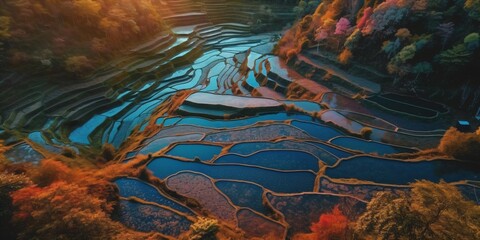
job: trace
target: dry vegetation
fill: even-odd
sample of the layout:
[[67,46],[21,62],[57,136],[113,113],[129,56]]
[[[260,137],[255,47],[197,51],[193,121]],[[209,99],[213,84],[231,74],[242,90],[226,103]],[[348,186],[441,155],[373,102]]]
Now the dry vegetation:
[[463,133],[452,127],[447,131],[442,139],[440,144],[438,148],[440,152],[455,158],[463,160],[475,161],[479,159],[480,153],[480,127],[476,132],[468,133]]
[[0,62],[18,68],[27,66],[36,68],[44,72],[52,70],[63,70],[79,75],[83,75],[94,69],[96,65],[110,58],[120,50],[153,34],[167,29],[162,18],[169,13],[168,6],[161,1],[139,0],[121,0],[117,1],[101,0],[67,0],[63,1],[55,0],[24,0],[20,1],[0,1],[0,51],[4,47]]

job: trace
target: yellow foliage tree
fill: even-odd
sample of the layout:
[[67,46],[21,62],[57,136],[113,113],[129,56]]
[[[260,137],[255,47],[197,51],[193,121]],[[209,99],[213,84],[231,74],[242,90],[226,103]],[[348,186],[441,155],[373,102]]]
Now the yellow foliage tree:
[[362,238],[385,239],[413,239],[436,240],[467,239],[480,239],[480,206],[471,201],[465,199],[455,186],[442,182],[438,184],[426,181],[419,181],[411,185],[412,189],[410,194],[396,195],[389,192],[382,192],[377,194],[369,203],[366,211],[358,220],[355,227],[356,233]]
[[338,59],[340,63],[345,65],[346,63],[347,65],[353,56],[352,52],[347,48],[346,48],[339,54]]
[[463,133],[452,127],[445,133],[438,147],[439,151],[443,153],[458,159],[466,160],[470,160],[472,161],[476,159],[480,156],[480,127],[476,132],[470,133]]
[[67,71],[78,74],[93,69],[93,66],[90,61],[86,56],[74,56],[67,58],[65,61],[65,66]]

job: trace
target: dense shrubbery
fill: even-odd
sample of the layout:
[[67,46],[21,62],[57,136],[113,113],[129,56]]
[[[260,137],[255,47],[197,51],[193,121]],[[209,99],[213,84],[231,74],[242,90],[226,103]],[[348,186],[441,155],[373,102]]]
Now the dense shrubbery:
[[197,221],[193,224],[191,226],[191,234],[190,239],[193,240],[197,240],[204,239],[202,240],[216,239],[215,235],[217,232],[219,228],[218,224],[218,220],[214,219],[199,217]]
[[276,53],[286,58],[290,58],[306,48],[320,46],[323,50],[327,50],[338,54],[339,62],[347,65],[352,59],[387,71],[395,77],[395,83],[417,86],[430,86],[433,81],[438,85],[446,86],[468,84],[475,87],[480,85],[477,77],[480,73],[479,59],[480,55],[480,41],[479,37],[480,21],[480,4],[478,0],[460,1],[432,0],[405,0],[365,1],[362,6],[351,0],[327,0],[321,2],[314,13],[303,18],[291,29],[284,36],[279,42]]
[[373,134],[373,129],[369,127],[363,127],[361,130],[360,135],[365,139],[370,139],[372,132]]
[[0,43],[3,43],[7,59],[0,59],[13,66],[22,66],[26,64],[40,66],[44,69],[59,68],[75,73],[82,74],[89,71],[103,59],[130,44],[165,28],[162,18],[168,12],[168,6],[157,1],[143,0],[120,0],[116,1],[100,0],[67,0],[63,1],[55,0],[23,0],[19,1],[0,1]]
[[476,132],[470,133],[463,133],[452,127],[447,131],[442,139],[438,148],[443,153],[458,159],[474,161],[478,159],[480,155],[480,127]]
[[[113,177],[120,175],[132,175],[136,170],[131,167],[137,163],[119,164],[111,164],[99,169],[95,168],[72,168],[54,159],[45,159],[37,166],[26,164],[13,164],[3,160],[0,165],[0,202],[2,207],[0,212],[1,234],[2,239],[149,239],[163,239],[160,235],[153,233],[142,233],[136,232],[113,220],[111,216],[117,199],[116,191],[111,181]],[[143,161],[138,159],[133,162]],[[75,161],[82,161],[80,158]]]
[[469,239],[480,239],[480,206],[471,201],[465,200],[462,195],[455,186],[442,182],[438,184],[425,181],[421,181],[413,184],[411,193],[398,196],[387,192],[382,192],[376,195],[370,202],[365,213],[358,219],[355,229],[357,233],[361,238],[374,239],[423,239],[430,240]]
[[15,191],[32,184],[31,180],[23,174],[15,174],[11,173],[3,172],[3,169],[0,169],[0,232],[0,239],[14,239],[16,234],[12,230],[13,227],[11,221],[13,214],[13,209],[12,200],[10,194]]
[[412,191],[395,193],[389,192],[378,192],[367,205],[365,212],[357,219],[352,222],[336,206],[331,213],[325,213],[320,216],[319,221],[312,224],[310,233],[299,233],[293,236],[294,240],[368,239],[377,239],[381,240],[394,239],[448,240],[453,239],[480,239],[480,206],[470,200],[466,200],[456,186],[444,182],[434,183],[427,181],[419,181],[410,185]]
[[320,215],[318,222],[313,223],[310,228],[312,233],[300,233],[293,236],[292,240],[343,240],[352,238],[350,233],[349,235],[349,219],[343,214],[338,205],[336,205],[331,212]]

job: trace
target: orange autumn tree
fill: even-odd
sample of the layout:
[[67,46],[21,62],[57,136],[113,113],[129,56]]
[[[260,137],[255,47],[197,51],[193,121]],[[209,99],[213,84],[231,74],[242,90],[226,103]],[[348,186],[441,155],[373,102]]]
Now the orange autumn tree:
[[92,168],[88,169],[71,168],[55,159],[46,159],[42,161],[38,168],[29,170],[32,180],[36,185],[26,187],[11,193],[12,203],[14,208],[13,223],[18,233],[16,239],[148,239],[164,239],[157,233],[141,233],[128,228],[111,218],[118,198],[111,180],[116,176],[133,176],[133,166],[145,158],[136,158],[132,163],[120,164],[111,164],[101,169]]
[[105,200],[91,195],[86,187],[61,181],[42,188],[33,186],[24,188],[15,192],[12,194],[13,204],[18,209],[14,216],[13,222],[22,228],[19,239],[29,239],[35,237],[42,239],[110,239],[113,235],[118,234],[122,226],[118,223],[111,220],[108,214],[113,208]]
[[313,233],[312,239],[319,240],[341,240],[346,239],[345,234],[348,228],[348,220],[346,216],[340,210],[338,205],[336,205],[331,213],[326,213],[321,215],[318,222],[313,224],[310,228]]

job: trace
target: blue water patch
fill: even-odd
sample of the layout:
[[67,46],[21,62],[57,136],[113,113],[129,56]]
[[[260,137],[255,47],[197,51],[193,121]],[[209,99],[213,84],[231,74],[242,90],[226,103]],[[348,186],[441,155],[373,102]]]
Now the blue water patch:
[[259,115],[254,117],[237,119],[227,120],[212,120],[204,118],[198,117],[186,117],[179,121],[176,125],[193,125],[202,127],[219,128],[226,128],[241,127],[251,125],[261,121],[283,121],[293,119],[308,121],[312,119],[310,116],[306,115],[297,114],[277,113],[272,114],[267,114]]
[[90,144],[90,142],[88,136],[99,126],[107,119],[107,117],[100,115],[96,115],[93,117],[88,121],[80,127],[79,127],[72,132],[69,136],[69,138],[72,142],[80,144],[86,144],[84,145]]
[[218,76],[222,70],[226,67],[226,64],[224,62],[220,62],[218,63],[213,67],[209,70],[207,77],[210,78],[215,77],[213,76]]
[[262,197],[263,193],[263,189],[259,186],[251,183],[244,182],[230,181],[223,180],[215,182],[216,187],[221,191],[228,196],[231,201],[237,206],[243,207],[247,207],[264,214],[267,214],[268,212],[267,208],[263,205],[263,201]]
[[346,148],[359,151],[370,154],[375,153],[379,155],[383,155],[390,154],[406,152],[415,152],[414,149],[405,148],[386,144],[372,141],[369,141],[357,138],[351,137],[337,137],[339,138],[332,139],[330,143]]
[[206,52],[200,57],[195,60],[194,64],[200,63],[211,59],[214,56],[218,56],[216,55],[220,54],[220,51],[216,50],[211,50],[207,52]]
[[118,211],[119,221],[128,227],[143,232],[159,232],[169,236],[178,237],[181,233],[186,232],[192,223],[185,217],[177,214],[171,211],[157,206],[144,204],[136,202],[124,200],[120,200],[118,206]]
[[292,126],[299,128],[307,133],[313,137],[318,139],[320,140],[327,141],[335,137],[341,136],[345,135],[333,128],[328,126],[310,122],[292,121]]
[[190,89],[198,85],[201,77],[202,75],[202,71],[201,69],[197,69],[195,72],[193,77],[187,82],[172,86],[172,88],[179,90]]
[[175,146],[165,154],[172,156],[176,156],[191,159],[199,158],[202,161],[206,161],[210,160],[216,156],[218,156],[222,150],[223,147],[214,145],[202,144],[196,143],[198,144],[183,144],[179,144]]
[[176,160],[171,158],[163,157],[155,159],[147,165],[147,168],[152,171],[155,176],[162,179],[181,171],[193,171],[202,173],[214,179],[225,179],[240,180],[252,182],[259,184],[273,191],[278,192],[293,193],[298,192],[313,191],[314,184],[316,175],[310,172],[302,171],[282,172],[259,168],[255,167],[235,165],[229,165],[207,164],[200,162],[191,162]]
[[112,117],[114,116],[123,110],[132,103],[130,102],[126,102],[121,105],[105,112],[100,115],[102,115],[108,117]]
[[127,198],[132,197],[136,197],[149,202],[154,202],[171,208],[187,214],[193,215],[192,211],[180,204],[164,196],[156,189],[152,186],[145,183],[140,180],[136,179],[128,178],[121,178],[114,181],[118,188],[120,196]]
[[310,143],[316,146],[325,150],[339,158],[347,158],[353,156],[354,154],[328,145],[328,144],[320,142],[314,141],[307,141]]
[[311,170],[318,173],[319,168],[319,164],[318,159],[314,156],[306,152],[291,150],[264,150],[251,155],[245,156],[234,154],[230,154],[224,155],[219,158],[214,162],[217,164],[243,164],[247,165],[258,166],[282,170]]
[[22,163],[27,162],[36,164],[45,157],[32,148],[29,144],[25,143],[21,143],[6,151],[4,154],[6,158],[15,163]]
[[308,112],[317,112],[322,110],[322,108],[318,103],[307,101],[300,101],[284,100],[286,101],[282,101],[286,104],[292,104],[301,109]]
[[[168,118],[163,121],[163,126],[165,127],[170,126],[178,124],[176,123],[183,119],[184,118],[176,117],[171,117],[173,118]],[[157,124],[162,124],[158,121],[157,119]]]
[[235,153],[243,155],[248,155],[261,150],[274,149],[278,150],[281,149],[290,149],[301,150],[310,153],[315,156],[328,165],[332,165],[336,163],[338,159],[335,155],[322,148],[316,146],[311,143],[307,142],[301,142],[285,140],[276,142],[264,141],[246,142],[238,143],[233,146],[229,149],[229,153]]
[[261,86],[260,85],[257,81],[256,78],[254,71],[249,71],[248,76],[246,80],[247,84],[252,88],[256,88]]
[[204,135],[202,134],[188,134],[190,135],[177,136],[165,137],[157,139],[151,142],[140,150],[138,154],[145,154],[154,153],[168,146],[173,143],[177,142],[188,141],[198,141],[202,139]]
[[41,132],[33,132],[29,134],[28,137],[30,140],[38,144],[43,146],[44,145],[46,144],[46,141],[43,139],[42,134]]
[[332,178],[352,178],[380,183],[405,185],[420,180],[428,180],[434,182],[438,182],[443,179],[447,182],[454,182],[464,180],[480,180],[480,166],[452,160],[441,160],[414,162],[405,162],[394,160],[385,159],[367,156],[361,156],[341,161],[335,168],[327,168],[326,175]]

